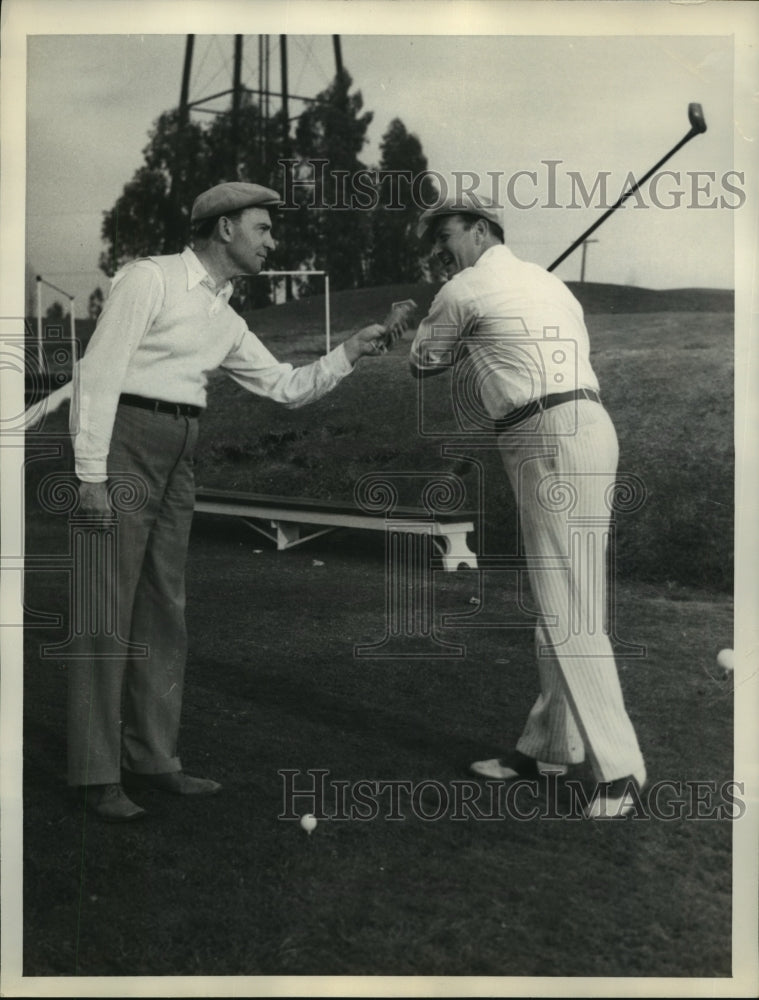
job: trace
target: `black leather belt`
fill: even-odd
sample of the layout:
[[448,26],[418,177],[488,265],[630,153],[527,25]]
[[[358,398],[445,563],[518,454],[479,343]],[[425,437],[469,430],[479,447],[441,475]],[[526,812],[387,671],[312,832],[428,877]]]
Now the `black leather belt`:
[[197,417],[203,412],[203,408],[195,405],[154,399],[137,395],[122,393],[118,401],[125,405],[147,409],[156,412],[170,414],[176,416]]
[[502,417],[494,421],[494,426],[496,433],[500,433],[524,421],[534,415],[545,410],[563,403],[584,399],[601,404],[600,394],[594,390],[584,388],[565,392],[550,394],[532,401]]

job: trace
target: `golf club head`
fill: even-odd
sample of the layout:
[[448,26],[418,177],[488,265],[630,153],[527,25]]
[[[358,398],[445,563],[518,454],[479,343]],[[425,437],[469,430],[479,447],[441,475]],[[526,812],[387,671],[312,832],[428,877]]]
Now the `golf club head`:
[[701,105],[698,103],[690,103],[688,107],[688,116],[693,133],[704,133],[707,129]]

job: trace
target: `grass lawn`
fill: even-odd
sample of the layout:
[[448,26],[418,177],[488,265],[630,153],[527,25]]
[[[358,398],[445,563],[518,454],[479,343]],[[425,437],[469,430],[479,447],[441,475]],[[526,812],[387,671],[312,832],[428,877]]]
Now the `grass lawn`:
[[[642,510],[618,517],[617,639],[642,647],[644,655],[619,658],[620,679],[653,782],[670,781],[636,819],[590,824],[574,817],[568,788],[524,794],[521,818],[497,798],[490,817],[441,805],[441,795],[474,788],[465,765],[513,745],[538,689],[530,628],[519,616],[513,578],[494,571],[433,574],[435,635],[464,652],[450,657],[428,642],[422,657],[356,657],[356,649],[382,640],[386,627],[383,535],[345,531],[282,554],[242,525],[216,517],[196,517],[188,567],[190,646],[181,750],[186,769],[224,782],[217,798],[190,802],[147,791],[134,797],[150,811],[145,822],[121,828],[95,822],[73,803],[65,786],[65,659],[39,652],[67,636],[63,572],[28,573],[26,589],[24,795],[24,971],[26,976],[627,976],[724,979],[731,977],[732,823],[724,817],[733,770],[733,686],[714,668],[717,649],[732,645],[732,314],[667,312],[588,315],[596,368],[621,440],[621,469],[636,473],[646,486]],[[419,437],[416,386],[405,374],[405,351],[359,368],[333,395],[306,409],[288,412],[250,397],[227,380],[214,379],[196,472],[202,486],[332,498],[350,497],[355,479],[366,471],[428,472],[445,466],[438,440]],[[466,482],[486,516],[474,543],[480,552],[506,552],[514,537],[511,505],[494,454],[484,455],[480,476]],[[36,484],[46,473],[69,467],[67,456],[29,462],[27,540],[29,553],[65,554],[68,542],[66,517],[43,512],[36,502]],[[309,837],[287,813],[285,770],[304,788],[314,768],[327,773],[318,827]],[[313,304],[313,326],[294,342],[270,309],[257,327],[277,355],[302,364],[319,351],[318,308]],[[360,782],[407,782],[392,820],[383,795],[376,816],[342,818]],[[385,291],[336,309],[337,338],[383,311]],[[447,375],[428,404],[444,426]],[[41,628],[33,611],[61,611],[60,626]],[[310,799],[295,800],[294,813],[312,811]],[[574,778],[590,789],[590,773],[582,767]]]
[[[311,836],[287,818],[283,770],[295,770],[297,789],[312,787],[309,768],[329,771],[323,811],[334,814],[340,803],[333,781],[438,782],[448,789],[466,776],[465,764],[511,745],[537,691],[529,630],[447,629],[444,637],[466,646],[463,659],[358,660],[353,648],[384,636],[383,552],[377,540],[350,533],[284,554],[258,547],[240,527],[202,518],[195,527],[189,570],[191,647],[181,751],[186,768],[222,780],[225,791],[212,801],[173,800],[150,791],[134,797],[151,812],[145,823],[116,829],[91,820],[72,804],[65,788],[65,664],[37,656],[38,643],[65,637],[65,630],[29,630],[26,679],[25,968],[27,975],[167,975],[730,976],[732,823],[713,818],[647,819],[592,825],[568,817],[565,797],[555,805],[556,820],[505,818],[455,817],[453,808],[434,821],[441,795],[433,785],[415,808],[401,792],[402,820],[388,820],[385,798],[375,819],[323,819]],[[714,654],[731,633],[731,604],[723,595],[696,593],[675,602],[647,585],[622,585],[619,635],[646,645],[646,658],[619,662],[622,683],[653,781],[675,781],[660,797],[665,810],[675,815],[687,781],[702,781],[719,790],[732,774],[732,686],[713,671]],[[465,613],[477,588],[473,572],[435,575],[436,613]],[[492,578],[485,583],[490,606],[514,608],[515,594],[508,582]],[[54,607],[55,577],[35,573],[34,607]],[[311,800],[295,800],[296,814],[314,810]],[[527,792],[518,811],[529,812],[536,800]]]

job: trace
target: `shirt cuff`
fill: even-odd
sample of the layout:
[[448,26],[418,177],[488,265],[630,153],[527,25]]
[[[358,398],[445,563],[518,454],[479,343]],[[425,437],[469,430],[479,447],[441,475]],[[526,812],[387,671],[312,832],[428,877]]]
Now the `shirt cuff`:
[[324,359],[328,366],[331,373],[340,376],[346,375],[352,372],[354,367],[348,360],[344,345],[345,344],[341,344],[325,355]]
[[75,463],[75,473],[80,482],[95,483],[106,482],[108,477],[106,469],[103,464],[97,461],[88,461],[80,460]]

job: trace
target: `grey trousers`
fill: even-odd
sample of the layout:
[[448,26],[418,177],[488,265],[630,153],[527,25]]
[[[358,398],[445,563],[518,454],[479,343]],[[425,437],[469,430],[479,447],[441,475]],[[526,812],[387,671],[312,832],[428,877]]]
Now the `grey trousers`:
[[97,627],[78,637],[78,656],[68,664],[68,783],[78,785],[120,782],[121,767],[140,773],[161,773],[181,770],[177,749],[187,646],[185,619],[185,566],[194,502],[193,456],[198,434],[198,420],[121,405],[117,411],[108,460],[109,481],[118,494],[120,481],[137,487],[138,509],[118,513],[113,552],[105,550],[85,571],[94,578],[74,584],[91,592],[111,592],[115,614],[95,616]]

